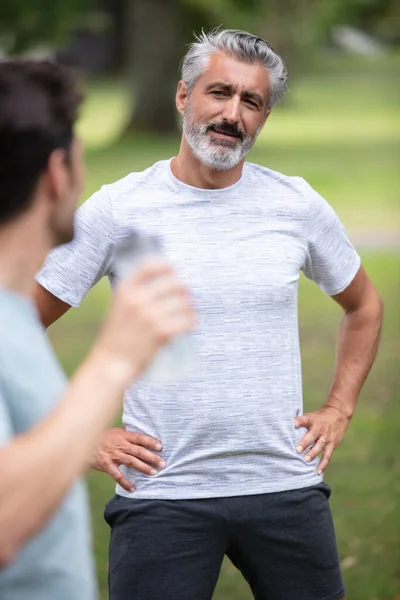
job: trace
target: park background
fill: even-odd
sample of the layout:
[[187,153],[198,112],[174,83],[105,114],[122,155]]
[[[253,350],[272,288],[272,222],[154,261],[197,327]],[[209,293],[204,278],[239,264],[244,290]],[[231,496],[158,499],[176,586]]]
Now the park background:
[[[290,94],[275,110],[248,159],[289,175],[301,175],[332,204],[345,225],[386,305],[379,357],[363,391],[352,423],[325,476],[333,489],[332,506],[348,600],[400,600],[400,374],[400,262],[399,145],[400,4],[394,0],[62,0],[15,0],[0,3],[0,56],[51,57],[80,68],[87,99],[79,123],[79,132],[85,142],[87,166],[87,197],[101,186],[177,153],[180,125],[174,108],[174,93],[179,76],[178,65],[194,32],[218,26],[247,29],[268,39],[288,62]],[[341,314],[338,307],[302,276],[300,284],[300,318],[305,410],[312,410],[324,402],[333,370],[335,337]],[[68,374],[72,373],[89,348],[112,299],[107,281],[102,281],[90,292],[79,309],[73,309],[49,331],[51,339]],[[113,491],[113,482],[107,475],[91,471],[88,475],[94,530],[94,545],[102,600],[107,598],[107,553],[109,533],[101,514]],[[226,560],[213,600],[249,600],[252,594],[241,576]]]

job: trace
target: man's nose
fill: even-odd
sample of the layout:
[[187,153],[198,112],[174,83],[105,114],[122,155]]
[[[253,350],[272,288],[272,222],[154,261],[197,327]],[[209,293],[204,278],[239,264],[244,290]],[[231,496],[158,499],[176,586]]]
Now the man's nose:
[[240,121],[240,113],[241,103],[239,97],[234,96],[225,103],[222,115],[223,119],[232,124],[238,124]]

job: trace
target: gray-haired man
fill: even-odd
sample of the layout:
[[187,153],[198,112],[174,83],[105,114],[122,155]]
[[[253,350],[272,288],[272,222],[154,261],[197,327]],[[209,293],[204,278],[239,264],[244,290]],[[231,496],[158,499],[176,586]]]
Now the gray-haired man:
[[[241,570],[258,600],[340,600],[344,593],[328,499],[331,491],[320,477],[348,427],[362,385],[375,358],[381,321],[381,302],[332,208],[305,182],[244,161],[273,108],[286,92],[286,69],[281,59],[264,40],[243,32],[221,31],[200,35],[185,57],[176,97],[177,107],[183,118],[183,140],[177,156],[102,188],[77,211],[77,241],[53,253],[39,276],[38,302],[44,323],[50,324],[70,306],[78,306],[90,287],[106,274],[115,283],[110,261],[115,243],[133,230],[162,234],[166,251],[193,292],[199,313],[197,340],[198,361],[196,373],[188,381],[159,388],[143,380],[126,392],[123,419],[129,436],[146,433],[162,440],[166,467],[152,477],[135,471],[131,459],[120,456],[123,474],[135,491],[129,492],[120,486],[106,509],[106,519],[112,529],[110,551],[110,600],[210,600],[214,591],[224,554]],[[344,308],[345,314],[341,325],[335,374],[327,400],[320,410],[303,416],[297,313],[297,286],[301,270]],[[144,448],[144,461],[152,463],[157,459]],[[119,457],[104,441],[115,462]]]

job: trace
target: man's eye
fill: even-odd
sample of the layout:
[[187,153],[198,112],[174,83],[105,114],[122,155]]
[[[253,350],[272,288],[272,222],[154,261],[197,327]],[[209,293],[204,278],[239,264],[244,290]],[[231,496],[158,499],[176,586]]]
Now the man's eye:
[[211,92],[214,96],[221,97],[226,95],[225,92],[216,90],[215,90]]
[[256,103],[249,99],[246,99],[246,103],[254,108],[257,108],[258,110],[258,106],[257,103]]

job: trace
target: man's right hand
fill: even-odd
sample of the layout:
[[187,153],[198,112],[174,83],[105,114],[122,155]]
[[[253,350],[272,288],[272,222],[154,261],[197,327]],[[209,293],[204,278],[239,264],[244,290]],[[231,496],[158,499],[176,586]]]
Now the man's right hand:
[[119,469],[119,465],[125,465],[147,475],[154,475],[161,469],[165,467],[165,463],[160,456],[149,450],[161,451],[162,447],[160,441],[147,435],[133,432],[129,432],[122,428],[112,428],[104,432],[94,453],[91,465],[94,469],[108,473],[119,485],[129,492],[133,492],[134,488],[130,482],[125,478]]
[[159,349],[177,335],[193,328],[195,324],[195,316],[187,288],[176,278],[171,267],[164,260],[155,259],[146,261],[135,275],[122,281],[116,288],[113,306],[94,349],[95,353],[102,356],[109,368],[115,372],[116,378],[128,385],[147,367]]

